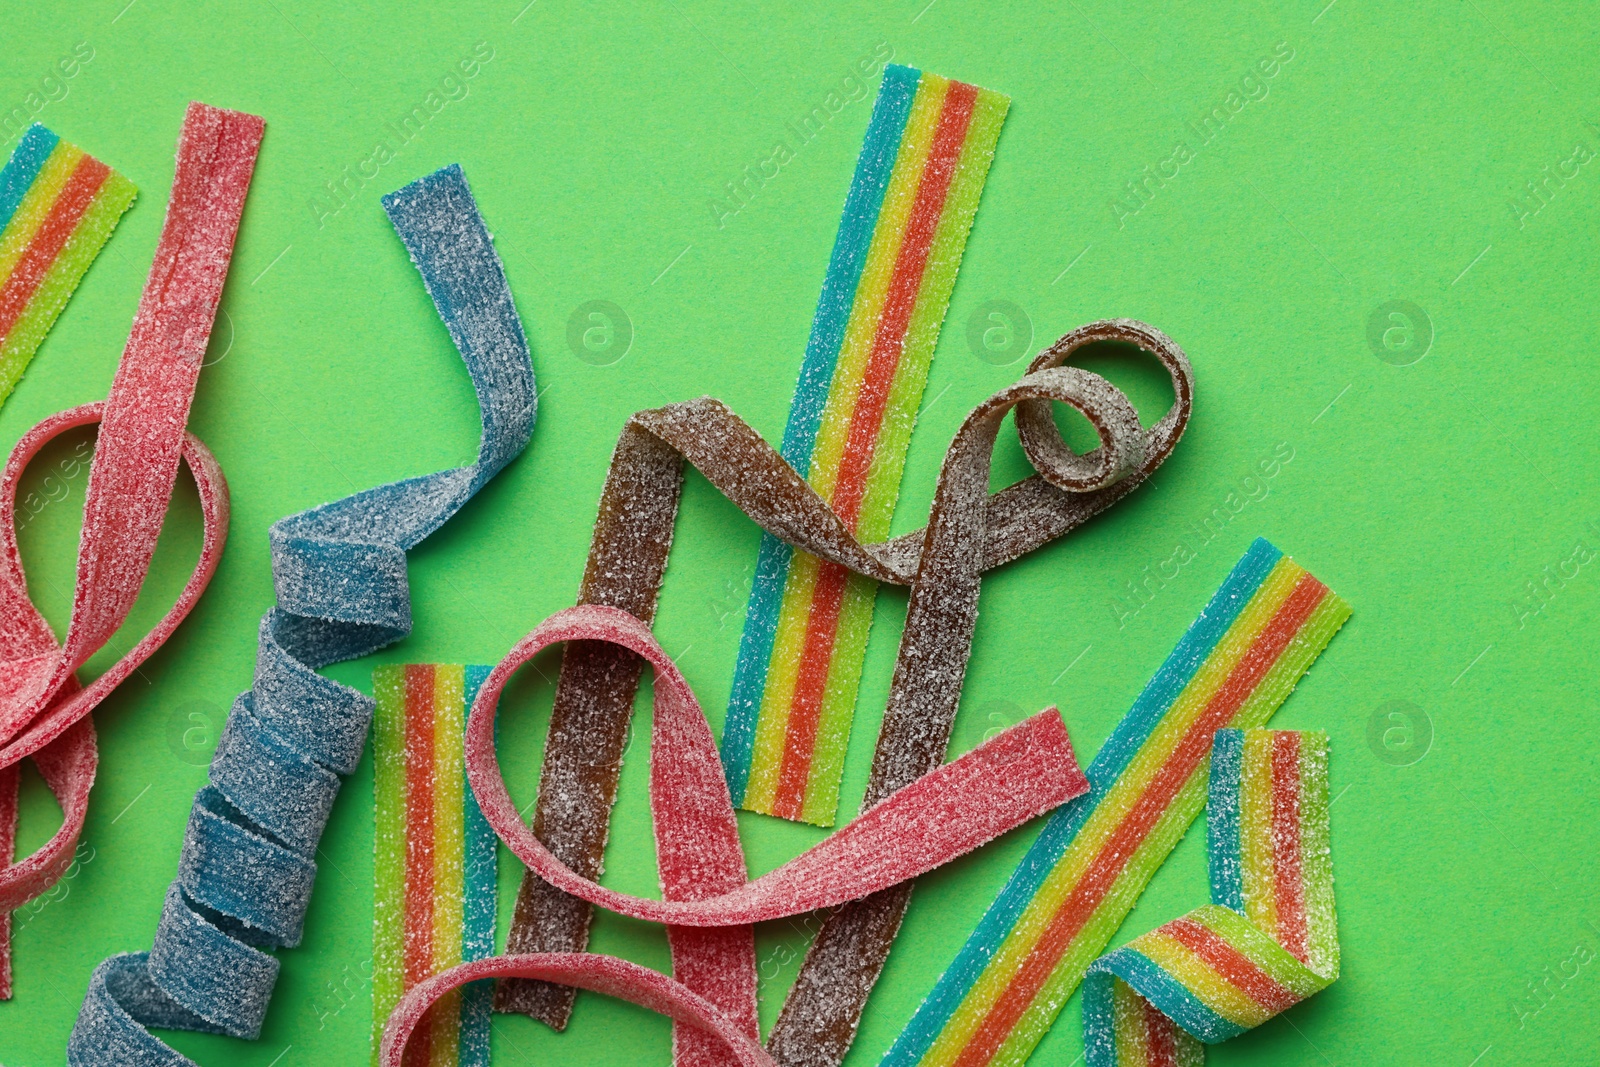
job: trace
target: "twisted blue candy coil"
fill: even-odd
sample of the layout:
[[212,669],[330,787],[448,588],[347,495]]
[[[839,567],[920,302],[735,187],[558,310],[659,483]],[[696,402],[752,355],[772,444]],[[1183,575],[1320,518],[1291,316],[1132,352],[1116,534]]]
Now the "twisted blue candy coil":
[[277,605],[261,619],[254,685],[236,700],[210,766],[209,784],[196,795],[178,865],[150,952],[115,955],[96,968],[68,1044],[68,1062],[75,1067],[182,1067],[194,1063],[148,1032],[150,1026],[254,1038],[259,1034],[280,966],[271,949],[298,945],[317,869],[313,857],[341,783],[360,760],[374,709],[373,698],[315,673],[322,666],[367,655],[408,635],[411,625],[406,553],[440,526],[528,444],[535,416],[536,393],[528,346],[504,272],[460,167],[453,164],[382,199],[473,379],[482,415],[482,434],[476,463],[367,490],[278,521],[269,532]]

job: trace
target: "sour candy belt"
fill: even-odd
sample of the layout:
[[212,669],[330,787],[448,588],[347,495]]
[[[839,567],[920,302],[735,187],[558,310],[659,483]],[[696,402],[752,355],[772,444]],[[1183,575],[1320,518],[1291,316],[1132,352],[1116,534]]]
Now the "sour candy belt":
[[[372,1054],[375,1063],[385,1022],[403,994],[434,975],[459,964],[493,955],[496,913],[496,840],[467,784],[462,756],[466,715],[490,667],[414,663],[374,669],[375,718],[372,730],[376,803]],[[411,1051],[415,1062],[432,1067],[488,1067],[492,982],[471,986],[434,1011]]]
[[1211,739],[1221,728],[1259,726],[1269,719],[1350,613],[1347,604],[1265,540],[1256,540],[1116,728],[1088,770],[1092,792],[1056,812],[974,932],[884,1059],[884,1067],[977,1067],[1024,1062],[1205,802]]
[[316,674],[316,668],[367,654],[407,635],[411,625],[405,554],[448,519],[526,446],[534,420],[535,390],[527,345],[502,267],[460,168],[451,165],[384,198],[384,205],[473,379],[483,421],[477,463],[377,487],[281,520],[270,531],[276,606],[261,620],[254,686],[237,699],[210,766],[210,784],[196,796],[178,866],[150,952],[115,955],[96,968],[69,1043],[68,1060],[75,1067],[175,1067],[192,1063],[146,1031],[147,1025],[255,1038],[265,1015],[280,963],[268,950],[298,944],[316,870],[313,856],[339,787],[359,761],[373,713],[373,698]]
[[[709,724],[687,683],[642,621],[616,608],[585,604],[554,615],[516,646],[485,680],[468,721],[464,759],[472,788],[490,825],[521,860],[555,886],[630,917],[666,923],[677,989],[706,1004],[727,1030],[753,1045],[757,1037],[757,977],[752,923],[836,905],[924,873],[1087,790],[1058,712],[1049,708],[866,810],[848,826],[797,858],[752,882],[747,880],[734,810]],[[628,650],[650,664],[655,672],[650,794],[663,899],[637,897],[604,888],[563,865],[525,826],[500,774],[495,747],[495,721],[499,697],[511,674],[555,642],[601,642]],[[674,1030],[676,1067],[711,1067],[726,1062],[721,1039],[691,1018]],[[582,973],[601,978],[621,962],[574,952],[565,956]],[[404,1044],[385,1036],[382,1062],[398,1063]],[[392,1026],[409,1030],[409,1008],[403,1001]],[[624,993],[652,1007],[658,1000]]]
[[38,347],[123,214],[136,197],[136,189],[127,178],[37,123],[26,131],[0,175],[0,405],[13,390]]
[[1204,1062],[1202,1043],[1215,1044],[1243,1033],[1328,986],[1338,975],[1339,961],[1329,841],[1327,736],[1320,731],[1223,730],[1216,733],[1211,762],[1208,814],[1212,904],[1166,924],[1093,963],[1084,982],[1085,1057],[1089,1067],[1196,1067]]
[[[1143,324],[1117,319],[1087,326],[1068,335],[1034,361],[1025,377],[978,406],[961,426],[944,460],[927,528],[881,544],[863,545],[810,485],[733,412],[708,398],[638,413],[628,422],[616,449],[602,496],[579,602],[617,607],[648,623],[653,614],[670,545],[685,458],[762,528],[800,549],[870,578],[911,586],[906,624],[863,809],[873,806],[942,763],[971,645],[981,574],[1068,532],[1134,490],[1169,454],[1186,424],[1194,391],[1188,361],[1170,339]],[[629,650],[579,640],[566,648],[556,693],[532,832],[566,868],[597,882],[641,660]],[[908,882],[840,908],[821,929],[774,1031],[770,1046],[785,1063],[837,1063],[847,1050],[909,898]],[[1097,375],[1061,365],[1080,345],[1114,339],[1149,349],[1172,375],[1175,405],[1146,433],[1123,394]],[[589,904],[531,875],[524,882],[506,947],[513,955],[582,951],[587,943]],[[1040,473],[992,496],[988,491],[991,451],[1002,420],[1013,408],[1025,452]],[[560,1028],[572,1005],[572,988],[519,980],[503,985],[497,1006],[528,1012]],[[1051,421],[1051,400],[1070,404],[1089,418],[1104,444],[1084,457],[1068,451]]]
[[[85,818],[97,757],[89,712],[168,637],[193,606],[214,572],[222,550],[228,518],[227,487],[211,453],[184,428],[224,282],[264,126],[261,118],[193,103],[185,115],[167,215],[144,292],[107,401],[66,410],[38,424],[17,443],[6,466],[0,490],[0,827],[0,859],[7,863],[0,880],[0,996],[9,996],[9,912],[54,884],[71,861]],[[68,430],[98,422],[101,426],[89,477],[69,630],[61,645],[29,597],[14,531],[15,489],[26,465],[51,439]],[[126,654],[86,688],[79,685],[74,672],[108,642],[131,610],[147,572],[174,487],[180,457],[190,466],[200,497],[205,534],[196,568],[170,612]],[[18,761],[30,755],[62,807],[63,823],[47,844],[21,863],[9,866],[14,838]],[[110,211],[120,194],[114,185],[100,212]],[[70,172],[76,177],[85,166],[81,154]]]
[[[887,538],[910,437],[942,322],[1009,100],[1000,94],[891,63],[886,70],[841,219],[780,453],[821,494],[859,541],[878,542]],[[762,538],[723,736],[723,757],[735,803],[752,810],[826,826],[834,823],[839,785],[872,614],[877,583],[766,534]]]

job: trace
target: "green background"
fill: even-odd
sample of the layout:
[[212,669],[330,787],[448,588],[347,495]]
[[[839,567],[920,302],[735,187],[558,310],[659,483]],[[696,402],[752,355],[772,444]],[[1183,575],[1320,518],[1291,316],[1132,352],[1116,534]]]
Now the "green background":
[[[177,635],[96,711],[103,760],[79,865],[53,899],[18,913],[16,999],[0,1007],[0,1063],[58,1064],[90,971],[107,953],[147,948],[221,715],[251,677],[256,619],[271,603],[266,532],[273,519],[371,485],[468,461],[479,425],[468,379],[377,198],[449,161],[463,163],[502,255],[531,341],[543,399],[531,448],[410,561],[416,630],[402,645],[329,673],[366,689],[377,661],[497,661],[518,637],[574,598],[608,454],[629,412],[710,392],[774,441],[779,436],[876,79],[804,146],[788,130],[880,43],[899,61],[1007,92],[1014,100],[944,330],[907,469],[896,531],[923,523],[940,457],[965,411],[1024,367],[1002,364],[1011,327],[1039,346],[1093,318],[1132,315],[1170,333],[1194,360],[1199,392],[1189,434],[1152,483],[1084,530],[990,576],[952,752],[1043,705],[1060,704],[1085,763],[1251,538],[1263,534],[1349,599],[1356,613],[1274,722],[1331,732],[1334,851],[1345,971],[1333,988],[1212,1054],[1215,1064],[1532,1064],[1600,1060],[1600,923],[1592,624],[1600,599],[1593,307],[1600,165],[1575,163],[1600,148],[1596,7],[1491,0],[1203,2],[1144,9],[1095,0],[1033,5],[897,0],[854,11],[697,3],[576,5],[553,0],[403,6],[382,14],[292,0],[207,5],[99,0],[85,4],[8,4],[0,108],[18,107],[77,43],[95,54],[36,117],[129,175],[143,191],[0,416],[4,447],[48,413],[105,396],[158,235],[183,106],[192,98],[265,115],[269,126],[191,428],[218,454],[234,494],[231,544],[209,592]],[[175,1045],[211,1064],[353,1063],[367,1055],[372,849],[371,759],[350,779],[322,844],[316,897],[257,1044],[179,1034]],[[657,628],[720,730],[758,530],[692,474]],[[923,880],[849,1061],[874,1065],[1028,845],[1030,826]],[[495,1020],[501,1062],[667,1063],[669,1025],[642,1010],[587,994],[563,1036],[516,1016]],[[42,505],[20,534],[35,599],[64,631],[85,472],[67,478],[79,437],[36,459],[23,485]],[[493,59],[335,215],[311,205],[481,42]],[[892,589],[881,595],[843,791],[848,815],[860,797],[906,600]],[[647,730],[634,730],[608,863],[608,885],[655,892],[644,789]],[[182,479],[155,570],[119,648],[141,635],[179,588],[199,544],[193,486]],[[531,799],[551,689],[526,671],[505,704],[502,751],[518,799]],[[1204,840],[1195,828],[1122,928],[1128,938],[1205,901]],[[810,932],[801,920],[761,928],[763,1026],[769,1026]],[[632,323],[632,347],[576,358],[567,318],[590,300],[613,301]],[[821,837],[817,830],[741,814],[752,870],[768,870]],[[607,915],[592,947],[665,968],[660,929]],[[730,218],[710,205],[783,139],[795,156]],[[1110,356],[1097,360],[1151,417],[1168,399],[1149,365]],[[1075,999],[1034,1061],[1066,1067],[1082,1052]],[[45,839],[60,816],[29,769],[23,850]],[[997,485],[1028,472],[1009,432],[997,450]],[[1293,54],[1272,77],[1228,97],[1273,49]],[[1243,480],[1278,447],[1294,455],[1268,482]],[[519,867],[502,849],[502,936]],[[1220,106],[1227,126],[1205,145],[1190,126]],[[1182,142],[1190,157],[1167,181],[1145,180]],[[1392,321],[1383,305],[1399,299],[1422,310]],[[1182,539],[1195,558],[1165,566]]]

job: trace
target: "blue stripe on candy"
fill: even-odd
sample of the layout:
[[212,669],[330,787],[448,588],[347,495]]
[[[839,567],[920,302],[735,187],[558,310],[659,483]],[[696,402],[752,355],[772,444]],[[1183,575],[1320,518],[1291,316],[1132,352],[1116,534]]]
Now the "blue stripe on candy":
[[793,549],[787,542],[763,531],[722,738],[723,764],[733,804],[737,807],[743,804],[752,762],[754,741],[775,635],[778,615]]
[[1239,834],[1240,785],[1244,735],[1239,729],[1223,729],[1216,733],[1213,744],[1207,809],[1209,868],[1212,902],[1242,913],[1244,909]]
[[[919,70],[889,63],[884,75],[844,208],[781,445],[781,455],[803,476],[808,476],[812,452],[862,272],[920,78]],[[724,728],[723,763],[734,805],[742,805],[749,775],[756,727],[793,548],[779,538],[763,532]]]
[[808,473],[811,454],[866,259],[920,78],[920,71],[896,64],[887,65],[842,215],[780,451],[803,476]]
[[1231,572],[1107,740],[1086,772],[1092,790],[1057,809],[949,968],[944,973],[881,1063],[881,1067],[910,1067],[920,1061],[991,960],[1088,817],[1260,587],[1283,553],[1259,537]]
[[1085,1067],[1118,1067],[1115,1041],[1114,978],[1110,975],[1095,974],[1086,977],[1082,987],[1084,1053]]
[[[496,837],[483,814],[468,783],[464,800],[465,834],[462,958],[464,962],[493,956],[496,916]],[[460,1067],[490,1067],[490,1026],[494,981],[488,979],[468,984],[462,989],[458,1053]],[[483,683],[493,668],[483,665],[470,665],[465,668],[464,703],[469,712]]]
[[59,141],[59,137],[40,124],[35,123],[26,131],[5,167],[0,172],[0,234],[8,226],[25,195]]
[[1103,973],[1116,974],[1165,1015],[1193,1036],[1208,1044],[1219,1043],[1244,1033],[1246,1029],[1215,1012],[1147,957],[1130,945],[1097,960],[1090,968],[1089,974]]

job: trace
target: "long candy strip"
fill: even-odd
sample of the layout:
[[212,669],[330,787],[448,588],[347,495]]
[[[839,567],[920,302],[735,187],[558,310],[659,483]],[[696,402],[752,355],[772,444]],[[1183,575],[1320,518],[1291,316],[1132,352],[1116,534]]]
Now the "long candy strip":
[[[877,580],[914,586],[899,660],[865,809],[942,763],[975,623],[979,576],[1080,525],[1133,490],[1170,453],[1187,421],[1194,387],[1186,358],[1171,341],[1147,325],[1118,320],[1092,324],[1068,335],[1036,360],[1026,378],[982,404],[965,422],[944,462],[929,528],[878,545],[861,545],[813,488],[751,429],[716,401],[703,400],[635,414],[621,436],[602,496],[579,602],[618,606],[649,622],[665,567],[686,458],[763,528],[804,550]],[[597,881],[639,667],[636,654],[579,640],[569,645],[563,658],[532,831],[562,864],[587,880]],[[852,1039],[858,1018],[894,937],[909,889],[899,886],[840,909],[824,927],[774,1032],[774,1048],[784,1062],[839,1062]],[[1143,346],[1155,354],[1172,376],[1176,402],[1147,434],[1122,395],[1100,377],[1060,365],[1081,345],[1109,338]],[[531,876],[524,881],[506,948],[513,954],[581,951],[587,943],[589,904]],[[1042,473],[991,496],[987,491],[990,452],[1001,421],[1014,406],[1025,451]],[[519,979],[503,984],[497,1006],[528,1012],[558,1028],[566,1023],[573,990]],[[1082,458],[1065,449],[1051,419],[1051,399],[1071,404],[1092,420],[1106,445]]]
[[1092,964],[1084,982],[1085,1047],[1088,1067],[1199,1067],[1204,1061],[1202,1043],[1218,1043],[1254,1027],[1326,987],[1338,976],[1339,962],[1329,846],[1327,736],[1319,731],[1218,730],[1212,752],[1208,810],[1212,903],[1136,939]]
[[254,687],[237,700],[191,814],[182,853],[151,952],[114,955],[96,968],[69,1043],[68,1058],[73,1067],[174,1067],[191,1063],[145,1030],[146,1025],[255,1037],[267,1009],[279,964],[266,949],[298,943],[315,873],[314,854],[341,780],[359,761],[373,712],[372,698],[317,674],[314,668],[367,654],[405,636],[411,627],[405,553],[444,523],[527,444],[534,421],[535,390],[528,349],[505,275],[460,168],[451,165],[384,198],[384,205],[465,362],[478,394],[483,430],[476,464],[373,488],[279,521],[270,531],[277,605],[261,621]]
[[[375,714],[373,732],[376,808],[372,1058],[376,1064],[384,1023],[402,995],[423,981],[458,964],[492,955],[494,942],[496,841],[466,782],[462,745],[466,714],[490,667],[421,664],[385,666],[374,669]],[[412,1051],[416,1062],[437,1067],[488,1067],[492,982],[469,987],[436,1011]]]
[[37,123],[27,129],[0,175],[0,405],[8,397],[65,304],[136,195],[136,188],[127,178]]
[[1058,811],[883,1061],[885,1067],[980,1067],[989,1063],[1020,1064],[1025,1060],[1203,805],[1211,741],[1218,728],[1261,725],[1272,715],[1349,614],[1349,606],[1277,549],[1257,539],[1116,728],[1089,769],[1092,793]]
[[[89,711],[163,642],[193,606],[216,568],[225,539],[228,511],[226,485],[212,455],[184,427],[226,275],[264,126],[260,118],[193,103],[185,115],[168,211],[146,285],[107,401],[64,411],[38,424],[19,441],[8,460],[0,490],[0,821],[14,827],[17,763],[30,755],[63,809],[63,823],[47,844],[21,863],[10,865],[10,840],[0,854],[6,862],[0,881],[0,927],[9,927],[9,912],[54,884],[69,864],[84,823],[97,758]],[[89,478],[69,631],[61,646],[30,599],[13,529],[16,487],[26,465],[48,441],[66,430],[101,423]],[[200,556],[185,588],[164,619],[91,684],[81,687],[74,673],[110,639],[132,608],[149,566],[174,486],[180,457],[190,465],[199,493],[205,530]],[[10,994],[8,937],[0,937],[0,998]]]
[[[891,63],[886,69],[835,241],[780,452],[787,462],[802,472],[861,542],[886,539],[910,437],[940,328],[1009,101],[1000,94]],[[752,810],[827,826],[834,822],[841,778],[877,584],[766,535],[762,538],[724,731],[723,757],[735,803]]]
[[[833,906],[924,873],[1087,790],[1058,712],[1049,708],[865,812],[848,826],[784,866],[751,882],[747,878],[733,808],[712,734],[692,691],[643,622],[615,608],[585,604],[554,615],[515,647],[487,678],[468,720],[465,759],[470,782],[489,823],[515,855],[554,886],[630,917],[667,923],[675,978],[709,1001],[754,1039],[757,1015],[753,923]],[[572,641],[606,643],[632,651],[655,669],[650,795],[663,897],[656,901],[611,891],[568,869],[526,828],[501,776],[495,749],[495,717],[500,693],[514,671],[552,644]],[[713,1067],[720,1052],[690,1031],[675,1037],[676,1067]]]

